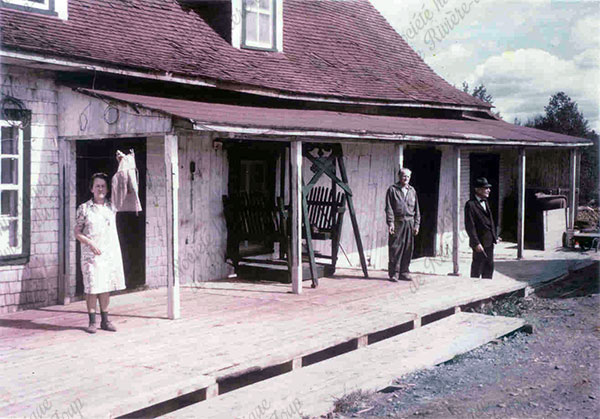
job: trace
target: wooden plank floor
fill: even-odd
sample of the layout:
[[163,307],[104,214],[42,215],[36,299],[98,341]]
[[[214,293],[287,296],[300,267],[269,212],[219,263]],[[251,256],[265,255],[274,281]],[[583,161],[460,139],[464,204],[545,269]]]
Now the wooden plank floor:
[[459,313],[439,321],[403,334],[339,356],[330,360],[275,377],[222,396],[186,407],[165,416],[172,419],[197,418],[244,418],[255,417],[288,417],[301,418],[306,415],[313,417],[332,410],[334,400],[355,390],[378,391],[392,384],[393,380],[415,370],[434,366],[523,327],[525,322],[520,319],[469,313]]
[[[99,330],[95,336],[83,332],[87,319],[84,301],[65,306],[54,306],[0,316],[0,416],[31,416],[41,408],[51,404],[53,411],[65,411],[76,402],[88,417],[115,417],[184,395],[208,388],[210,396],[215,383],[228,376],[293,361],[295,366],[305,356],[335,345],[366,337],[370,334],[406,323],[418,324],[423,316],[509,292],[525,289],[528,281],[516,280],[500,273],[492,280],[474,280],[469,278],[415,274],[415,282],[392,283],[386,280],[386,272],[371,272],[372,279],[364,279],[358,270],[339,270],[335,277],[321,279],[319,288],[311,290],[309,281],[304,283],[304,294],[291,295],[290,285],[274,283],[249,283],[235,280],[205,283],[199,288],[182,288],[182,320],[171,321],[166,318],[166,289],[161,289],[115,296],[111,302],[111,319],[120,331],[112,333]],[[562,267],[580,261],[558,260]],[[536,278],[540,270],[528,269]]]

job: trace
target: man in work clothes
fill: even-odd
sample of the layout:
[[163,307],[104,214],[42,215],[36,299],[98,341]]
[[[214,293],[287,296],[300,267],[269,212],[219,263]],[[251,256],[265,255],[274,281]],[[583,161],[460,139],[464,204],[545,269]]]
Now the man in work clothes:
[[406,275],[409,271],[409,265],[412,257],[414,245],[414,237],[419,233],[420,219],[420,213],[416,191],[409,183],[411,175],[411,170],[402,167],[399,172],[399,182],[389,187],[386,196],[386,220],[388,227],[389,235],[388,239],[389,253],[389,261],[388,274],[391,281],[396,282],[400,279],[409,280]]
[[474,185],[475,191],[475,197],[467,202],[465,206],[465,223],[466,231],[469,237],[470,246],[473,250],[473,256],[471,268],[471,277],[478,278],[492,278],[494,267],[494,244],[497,243],[497,238],[495,226],[488,200],[491,187],[486,178],[477,178]]

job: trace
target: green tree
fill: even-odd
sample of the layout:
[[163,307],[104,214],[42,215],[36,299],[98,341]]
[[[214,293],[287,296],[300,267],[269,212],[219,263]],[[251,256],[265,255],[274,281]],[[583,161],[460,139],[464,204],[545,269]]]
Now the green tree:
[[589,128],[589,123],[582,113],[578,109],[578,105],[568,95],[563,92],[558,92],[551,97],[548,105],[544,107],[545,111],[545,115],[537,115],[533,119],[529,119],[525,125],[531,127],[578,137],[590,139],[593,142],[593,146],[584,148],[581,155],[580,188],[580,202],[587,202],[593,199],[597,202],[598,198],[599,160],[599,136],[595,131]]
[[[482,84],[480,84],[473,88],[471,92],[469,84],[465,81],[463,81],[462,86],[462,90],[466,93],[470,94],[475,97],[483,101],[493,105],[493,96],[487,92],[487,88]],[[493,112],[496,117],[500,118],[500,112]]]

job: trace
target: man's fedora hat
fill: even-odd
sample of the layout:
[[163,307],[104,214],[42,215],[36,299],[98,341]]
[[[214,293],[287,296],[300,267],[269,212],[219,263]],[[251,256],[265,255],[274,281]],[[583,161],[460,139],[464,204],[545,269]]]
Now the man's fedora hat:
[[490,187],[491,188],[492,186],[485,177],[480,177],[475,180],[474,188],[486,188]]

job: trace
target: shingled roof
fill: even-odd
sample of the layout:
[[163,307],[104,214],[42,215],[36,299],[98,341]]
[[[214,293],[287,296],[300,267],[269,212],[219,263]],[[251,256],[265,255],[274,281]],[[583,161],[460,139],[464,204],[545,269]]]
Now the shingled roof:
[[339,98],[484,107],[490,106],[453,87],[433,72],[367,0],[284,0],[284,53],[236,49],[219,36],[198,14],[173,0],[69,0],[69,17],[67,21],[36,14],[0,8],[2,47],[4,51],[24,52],[82,62],[156,73],[163,73],[228,83],[238,86],[258,87],[291,93]]

